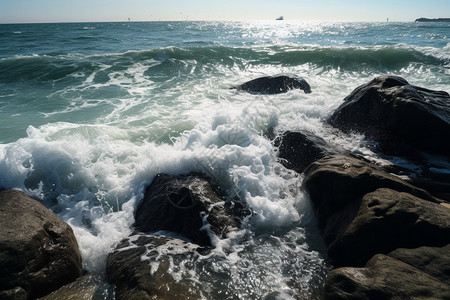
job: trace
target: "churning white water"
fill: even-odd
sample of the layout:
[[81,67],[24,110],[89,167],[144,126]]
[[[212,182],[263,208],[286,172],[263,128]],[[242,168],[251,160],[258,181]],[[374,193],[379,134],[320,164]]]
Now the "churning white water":
[[[324,248],[315,226],[314,216],[308,201],[300,188],[302,176],[285,168],[278,162],[273,144],[266,134],[273,129],[277,133],[287,130],[309,130],[335,147],[371,156],[363,136],[358,134],[346,135],[328,127],[323,121],[353,89],[379,75],[388,74],[401,75],[412,84],[450,92],[448,28],[406,23],[384,24],[259,23],[154,22],[141,23],[60,24],[51,32],[42,27],[46,24],[14,25],[21,28],[0,27],[10,44],[0,46],[0,68],[8,71],[0,75],[0,188],[19,189],[39,199],[72,226],[79,244],[85,270],[103,274],[107,255],[117,243],[133,231],[134,211],[146,187],[158,173],[177,174],[200,171],[215,178],[231,197],[236,195],[252,209],[254,215],[243,223],[242,231],[227,240],[216,240],[216,248],[193,269],[176,266],[172,269],[175,280],[182,273],[205,285],[205,295],[222,284],[220,274],[226,278],[227,291],[241,299],[317,297],[329,266],[324,257]],[[253,95],[230,88],[248,80],[278,73],[293,73],[304,77],[311,86],[311,95],[298,90],[278,95]],[[34,39],[27,49],[20,36]]]

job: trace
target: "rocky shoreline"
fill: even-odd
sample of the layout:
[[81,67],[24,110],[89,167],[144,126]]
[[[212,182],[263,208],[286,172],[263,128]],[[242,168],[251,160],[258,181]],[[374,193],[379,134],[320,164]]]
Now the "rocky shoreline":
[[433,91],[410,85],[402,78],[391,76],[383,76],[355,89],[327,121],[332,125],[344,131],[357,131],[376,142],[375,152],[384,159],[400,156],[414,163],[414,170],[392,164],[384,168],[361,158],[346,154],[330,154],[312,163],[305,171],[303,186],[311,201],[316,213],[320,230],[327,245],[329,257],[336,268],[327,275],[324,299],[450,299],[450,263],[448,251],[450,243],[449,171],[435,164],[428,158],[435,156],[448,161],[450,157],[449,139],[450,129],[450,96],[444,92]]
[[[388,164],[380,165],[366,159],[329,146],[325,141],[308,132],[282,132],[274,140],[280,163],[304,176],[302,187],[310,199],[317,218],[318,227],[327,246],[329,259],[335,267],[326,278],[323,299],[450,299],[450,170],[438,162],[450,160],[450,96],[446,93],[410,85],[405,79],[394,76],[381,76],[355,89],[326,121],[331,126],[344,132],[361,132],[375,144],[373,151]],[[116,246],[107,258],[107,280],[115,285],[115,299],[201,299],[201,284],[180,278],[176,281],[167,273],[167,269],[189,268],[189,265],[178,266],[180,262],[204,263],[206,268],[208,252],[218,243],[239,231],[243,219],[251,217],[252,211],[237,199],[228,199],[212,179],[202,174],[193,173],[174,176],[159,174],[148,187],[135,212],[135,232]],[[92,300],[101,288],[101,281],[91,274],[83,274],[79,249],[71,228],[45,207],[21,192],[2,190],[0,194],[0,299],[69,299],[79,297]],[[413,168],[396,164],[395,156],[414,164]],[[165,236],[169,232],[179,234],[178,238]]]

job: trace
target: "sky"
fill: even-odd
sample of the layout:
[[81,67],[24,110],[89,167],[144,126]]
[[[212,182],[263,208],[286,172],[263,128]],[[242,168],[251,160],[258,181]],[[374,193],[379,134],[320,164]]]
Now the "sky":
[[214,20],[273,20],[282,15],[286,20],[299,21],[386,21],[388,17],[390,21],[413,21],[419,17],[436,18],[445,17],[450,19],[450,0],[304,0],[174,0],[0,0],[0,23],[81,22],[96,22],[119,21],[135,21]]

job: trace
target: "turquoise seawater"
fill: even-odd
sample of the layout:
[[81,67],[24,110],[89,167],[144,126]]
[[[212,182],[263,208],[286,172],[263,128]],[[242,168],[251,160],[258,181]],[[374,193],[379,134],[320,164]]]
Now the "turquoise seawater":
[[[288,298],[316,298],[330,264],[326,261],[323,245],[315,230],[314,217],[308,201],[300,189],[302,178],[280,165],[276,158],[276,150],[263,133],[273,127],[276,131],[305,129],[313,132],[335,146],[371,157],[372,153],[360,134],[347,135],[331,130],[322,123],[353,89],[379,75],[390,74],[402,76],[412,84],[432,89],[450,92],[450,23],[310,23],[279,21],[262,22],[194,22],[11,24],[0,25],[0,188],[19,189],[39,199],[73,227],[81,249],[85,270],[103,274],[107,253],[123,238],[132,232],[133,212],[145,188],[158,173],[176,174],[197,171],[211,175],[232,195],[238,193],[254,212],[239,235],[221,243],[211,258],[212,269],[198,268],[188,274],[194,282],[203,281],[205,299],[217,294],[218,289],[229,289],[224,298],[257,299],[277,295]],[[303,77],[311,84],[312,94],[294,91],[278,95],[252,95],[229,88],[251,79],[280,73],[293,73]]]

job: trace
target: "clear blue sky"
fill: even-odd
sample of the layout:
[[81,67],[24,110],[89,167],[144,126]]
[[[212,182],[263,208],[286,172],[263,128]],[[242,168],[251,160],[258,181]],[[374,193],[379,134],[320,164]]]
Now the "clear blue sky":
[[79,22],[102,21],[125,21],[129,18],[134,21],[173,20],[272,20],[281,15],[287,20],[322,21],[385,21],[387,17],[392,21],[412,21],[420,17],[436,18],[441,17],[450,17],[450,0],[270,0],[171,0],[29,0],[0,0],[0,23],[47,22]]

